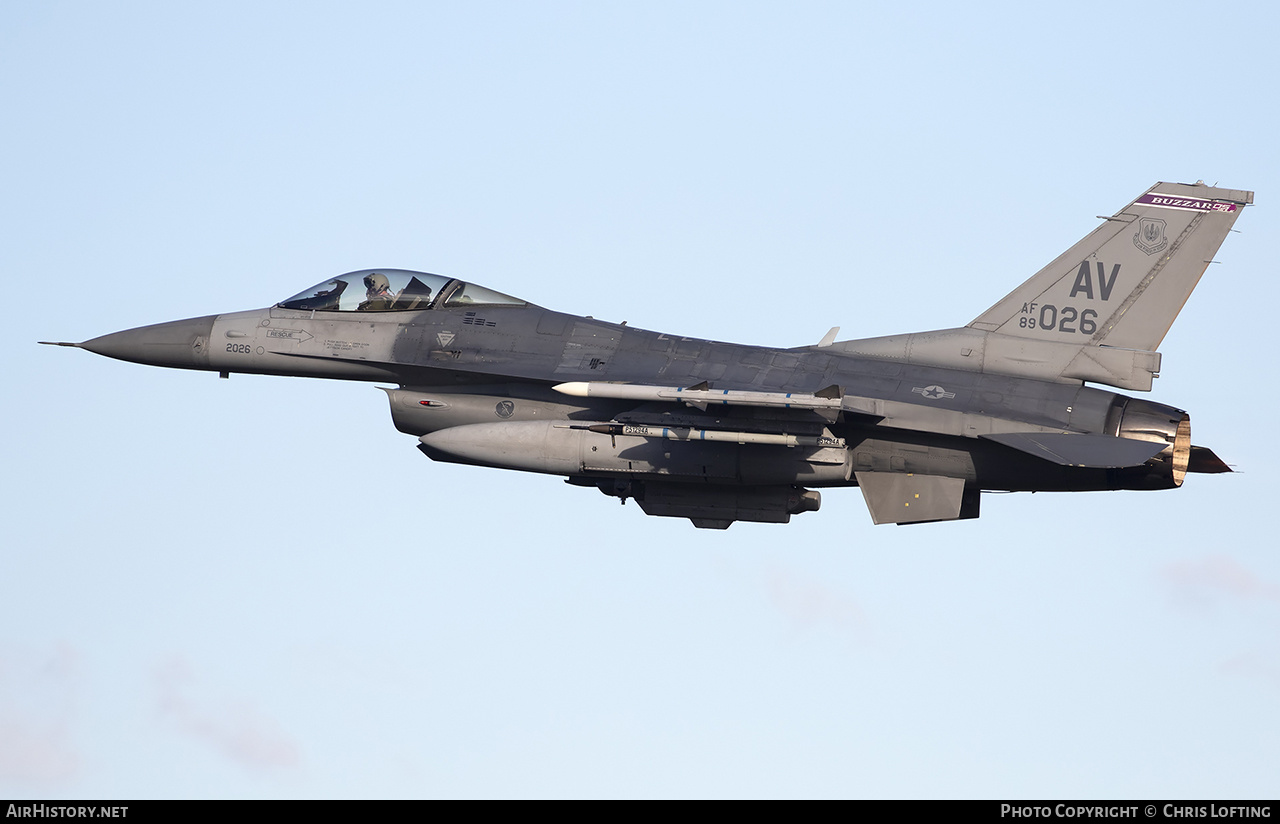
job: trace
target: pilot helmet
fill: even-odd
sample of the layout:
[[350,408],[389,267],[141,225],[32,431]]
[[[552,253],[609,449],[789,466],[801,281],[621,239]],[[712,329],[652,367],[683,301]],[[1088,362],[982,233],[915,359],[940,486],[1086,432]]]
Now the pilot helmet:
[[364,277],[363,282],[367,289],[376,292],[389,291],[390,284],[388,279],[385,275],[378,273],[370,273]]

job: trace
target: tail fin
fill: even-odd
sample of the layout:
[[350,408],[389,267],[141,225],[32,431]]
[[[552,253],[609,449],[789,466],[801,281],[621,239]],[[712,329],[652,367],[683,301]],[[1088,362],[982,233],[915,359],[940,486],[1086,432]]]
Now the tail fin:
[[973,329],[1051,342],[1152,351],[1156,350],[1244,206],[1253,203],[1253,192],[1210,187],[1204,184],[1160,183],[1156,184],[968,325]]

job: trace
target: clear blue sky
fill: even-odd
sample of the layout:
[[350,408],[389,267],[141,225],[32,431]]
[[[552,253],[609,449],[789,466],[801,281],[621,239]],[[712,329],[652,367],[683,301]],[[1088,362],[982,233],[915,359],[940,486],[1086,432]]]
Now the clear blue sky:
[[[0,336],[5,382],[0,509],[0,795],[40,797],[727,796],[976,797],[1275,797],[1280,790],[1280,581],[1271,437],[1280,397],[1272,378],[1279,296],[1266,238],[1276,236],[1278,16],[1269,3],[1058,4],[646,3],[7,3],[0,5],[0,262],[10,299]],[[858,337],[963,325],[1156,180],[1198,180],[1259,192],[1162,346],[1165,370],[1150,398],[1190,410],[1195,438],[1243,470],[1235,476],[1195,476],[1178,492],[987,496],[978,522],[873,528],[857,489],[825,491],[823,509],[783,527],[746,524],[708,533],[547,477],[430,463],[391,425],[383,394],[368,384],[162,371],[34,343],[83,339],[141,324],[267,306],[335,273],[382,265],[457,275],[553,308],[694,336],[785,346],[815,343],[833,324]]]

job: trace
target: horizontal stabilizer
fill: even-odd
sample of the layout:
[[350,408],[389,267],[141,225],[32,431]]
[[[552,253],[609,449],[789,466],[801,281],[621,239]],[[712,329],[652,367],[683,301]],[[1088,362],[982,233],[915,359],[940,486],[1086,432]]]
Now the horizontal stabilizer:
[[856,479],[875,524],[895,523],[902,524],[979,518],[980,490],[967,487],[963,478],[881,472],[855,472]]
[[1190,449],[1190,457],[1187,472],[1209,474],[1228,473],[1234,471],[1210,449],[1193,445]]
[[1141,465],[1166,448],[1168,444],[1103,435],[1047,433],[1024,433],[992,433],[983,437],[1059,465],[1098,468],[1117,468]]

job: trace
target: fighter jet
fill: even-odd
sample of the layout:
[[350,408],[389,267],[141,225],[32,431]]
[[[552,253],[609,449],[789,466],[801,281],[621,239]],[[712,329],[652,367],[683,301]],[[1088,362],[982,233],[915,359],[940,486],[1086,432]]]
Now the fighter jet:
[[1148,392],[1161,366],[1160,343],[1253,192],[1204,185],[1157,183],[964,327],[839,342],[834,328],[815,345],[784,349],[727,343],[655,332],[558,312],[459,278],[398,269],[369,269],[332,277],[268,308],[161,323],[64,345],[131,362],[184,369],[386,382],[393,424],[433,460],[564,476],[567,483],[635,502],[648,515],[689,518],[696,527],[724,529],[736,521],[786,523],[795,514],[819,510],[821,487],[860,487],[874,524],[911,524],[977,518],[984,491],[1156,490],[1180,487],[1187,474],[1232,471],[1211,450],[1191,445],[1190,416],[1181,409],[1092,386]]

